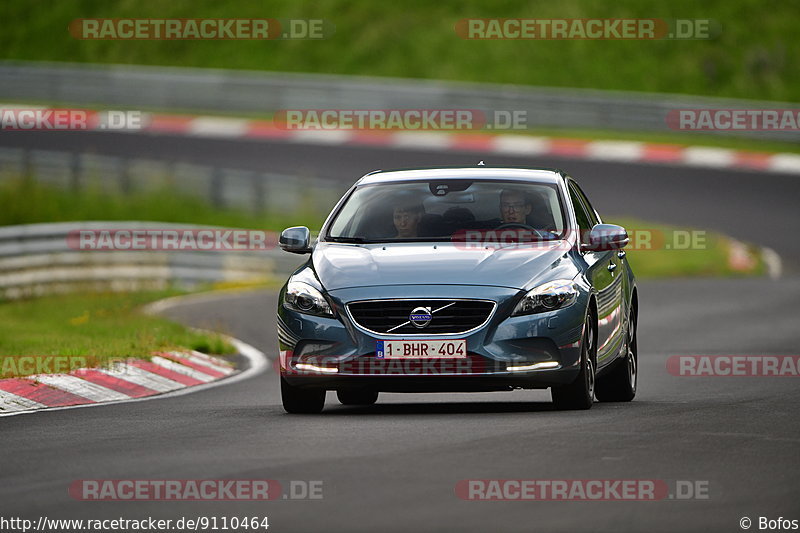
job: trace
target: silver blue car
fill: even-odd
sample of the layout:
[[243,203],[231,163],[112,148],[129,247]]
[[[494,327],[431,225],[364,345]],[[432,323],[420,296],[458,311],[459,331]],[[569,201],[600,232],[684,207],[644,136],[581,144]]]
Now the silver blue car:
[[603,222],[576,181],[559,170],[478,167],[470,168],[432,168],[373,172],[359,179],[335,206],[314,242],[307,227],[291,227],[282,232],[279,245],[287,252],[310,255],[281,288],[277,313],[282,401],[288,413],[315,413],[323,410],[326,390],[335,390],[342,405],[370,405],[377,401],[379,392],[472,392],[551,388],[552,402],[560,409],[589,409],[595,401],[631,401],[637,388],[636,330],[638,307],[637,286],[624,249],[630,240],[624,228]]

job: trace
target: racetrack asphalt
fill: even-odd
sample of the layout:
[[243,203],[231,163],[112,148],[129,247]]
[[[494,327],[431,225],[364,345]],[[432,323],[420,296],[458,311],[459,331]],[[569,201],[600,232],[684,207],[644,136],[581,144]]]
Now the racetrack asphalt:
[[[4,453],[0,489],[1,515],[60,518],[267,516],[274,531],[688,531],[740,531],[739,520],[747,515],[756,525],[759,517],[800,519],[798,380],[790,377],[677,377],[666,371],[669,356],[696,354],[798,354],[800,280],[791,273],[779,281],[764,278],[640,281],[640,391],[631,404],[595,404],[591,411],[554,412],[545,391],[476,394],[382,395],[374,408],[344,407],[329,393],[325,412],[311,416],[287,416],[280,406],[277,375],[271,371],[241,382],[175,398],[11,417],[0,421],[0,444]],[[800,245],[792,234],[797,225],[798,177],[755,173],[549,159],[504,158],[488,164],[560,166],[575,174],[601,214],[633,215],[656,221],[709,227],[774,248],[789,266],[800,264]],[[472,163],[481,155],[302,145],[127,136],[112,143],[100,134],[92,141],[99,154],[115,150],[192,158],[199,162],[253,168],[260,164],[280,173],[301,169],[347,181],[375,168]],[[69,484],[80,479],[202,479],[322,480],[323,500],[252,502],[79,502],[68,495]],[[453,489],[463,479],[659,479],[673,488],[678,480],[707,483],[709,499],[644,502],[476,502],[459,500]],[[175,306],[165,314],[183,322],[229,333],[276,357],[275,292],[222,293],[217,299]],[[92,137],[49,132],[25,142],[88,142]]]

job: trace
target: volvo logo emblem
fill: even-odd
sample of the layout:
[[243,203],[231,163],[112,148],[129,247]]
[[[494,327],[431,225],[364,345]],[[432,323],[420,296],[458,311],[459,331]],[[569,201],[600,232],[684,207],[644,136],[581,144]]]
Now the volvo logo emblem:
[[428,326],[432,319],[431,308],[422,307],[418,307],[413,310],[409,316],[409,320],[412,325],[418,328],[424,328]]

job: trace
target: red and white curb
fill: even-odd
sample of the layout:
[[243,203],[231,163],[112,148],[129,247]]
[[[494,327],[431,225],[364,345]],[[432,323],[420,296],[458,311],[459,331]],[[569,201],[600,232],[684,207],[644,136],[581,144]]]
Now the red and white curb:
[[141,400],[156,396],[167,397],[200,390],[223,383],[227,384],[264,371],[268,365],[266,357],[262,352],[236,339],[227,338],[249,362],[248,368],[239,372],[229,361],[195,351],[161,352],[154,354],[150,360],[134,359],[116,363],[108,368],[91,368],[77,369],[67,374],[41,374],[0,380],[0,417],[45,410],[61,409]]
[[593,141],[569,138],[542,137],[514,134],[401,131],[329,130],[291,130],[279,127],[273,121],[214,117],[162,115],[155,114],[146,116],[143,132],[174,134],[198,137],[237,139],[265,139],[308,144],[333,145],[373,146],[407,149],[441,151],[464,151],[517,156],[549,156],[604,161],[686,165],[698,167],[767,171],[781,173],[800,174],[800,154],[739,151],[721,148],[609,140]]
[[728,245],[728,255],[727,259],[729,268],[735,272],[746,273],[753,271],[758,265],[759,257],[763,261],[767,275],[773,279],[777,279],[781,277],[782,273],[782,263],[778,254],[772,249],[765,247],[754,249],[746,244],[730,237],[726,237]]
[[728,265],[733,271],[744,273],[750,272],[757,267],[759,258],[763,261],[767,275],[772,279],[777,279],[781,277],[782,273],[782,262],[779,255],[775,251],[770,248],[762,247],[755,249],[742,242],[727,236],[728,246]]
[[[210,138],[265,140],[278,140],[295,143],[329,145],[371,146],[434,151],[464,151],[513,156],[542,156],[603,161],[680,165],[709,168],[751,170],[800,175],[800,154],[744,151],[710,147],[609,140],[593,141],[573,138],[541,137],[518,134],[502,134],[487,132],[453,132],[366,130],[301,130],[287,129],[270,120],[256,120],[222,117],[141,113],[141,129],[108,130],[96,121],[89,121],[88,129],[96,131],[122,131],[128,133],[166,134]],[[47,109],[42,106],[25,106],[18,104],[0,104],[0,109]]]
[[154,354],[150,361],[135,359],[119,362],[107,368],[89,368],[77,369],[67,374],[40,374],[23,377],[0,380],[0,414],[25,410],[109,402],[151,396],[210,382],[230,375],[236,372],[232,364],[222,359],[192,351],[182,352],[161,352]]

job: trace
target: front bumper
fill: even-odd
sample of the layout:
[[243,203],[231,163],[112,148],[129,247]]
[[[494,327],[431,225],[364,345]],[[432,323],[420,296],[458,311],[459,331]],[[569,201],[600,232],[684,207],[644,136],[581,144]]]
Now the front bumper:
[[[331,291],[329,295],[337,312],[337,318],[319,317],[295,312],[281,306],[283,292],[279,298],[278,317],[281,375],[294,386],[326,389],[365,388],[388,392],[457,392],[507,390],[518,388],[541,388],[570,383],[576,378],[580,363],[580,344],[587,299],[582,297],[570,307],[546,313],[514,317],[509,315],[525,291],[500,287],[441,285],[415,285],[343,289]],[[407,298],[471,298],[497,301],[495,312],[484,326],[467,334],[437,335],[415,337],[369,333],[352,322],[344,307],[347,302],[369,299],[402,299]],[[465,359],[377,359],[375,355],[377,340],[405,338],[465,339],[469,356]]]

